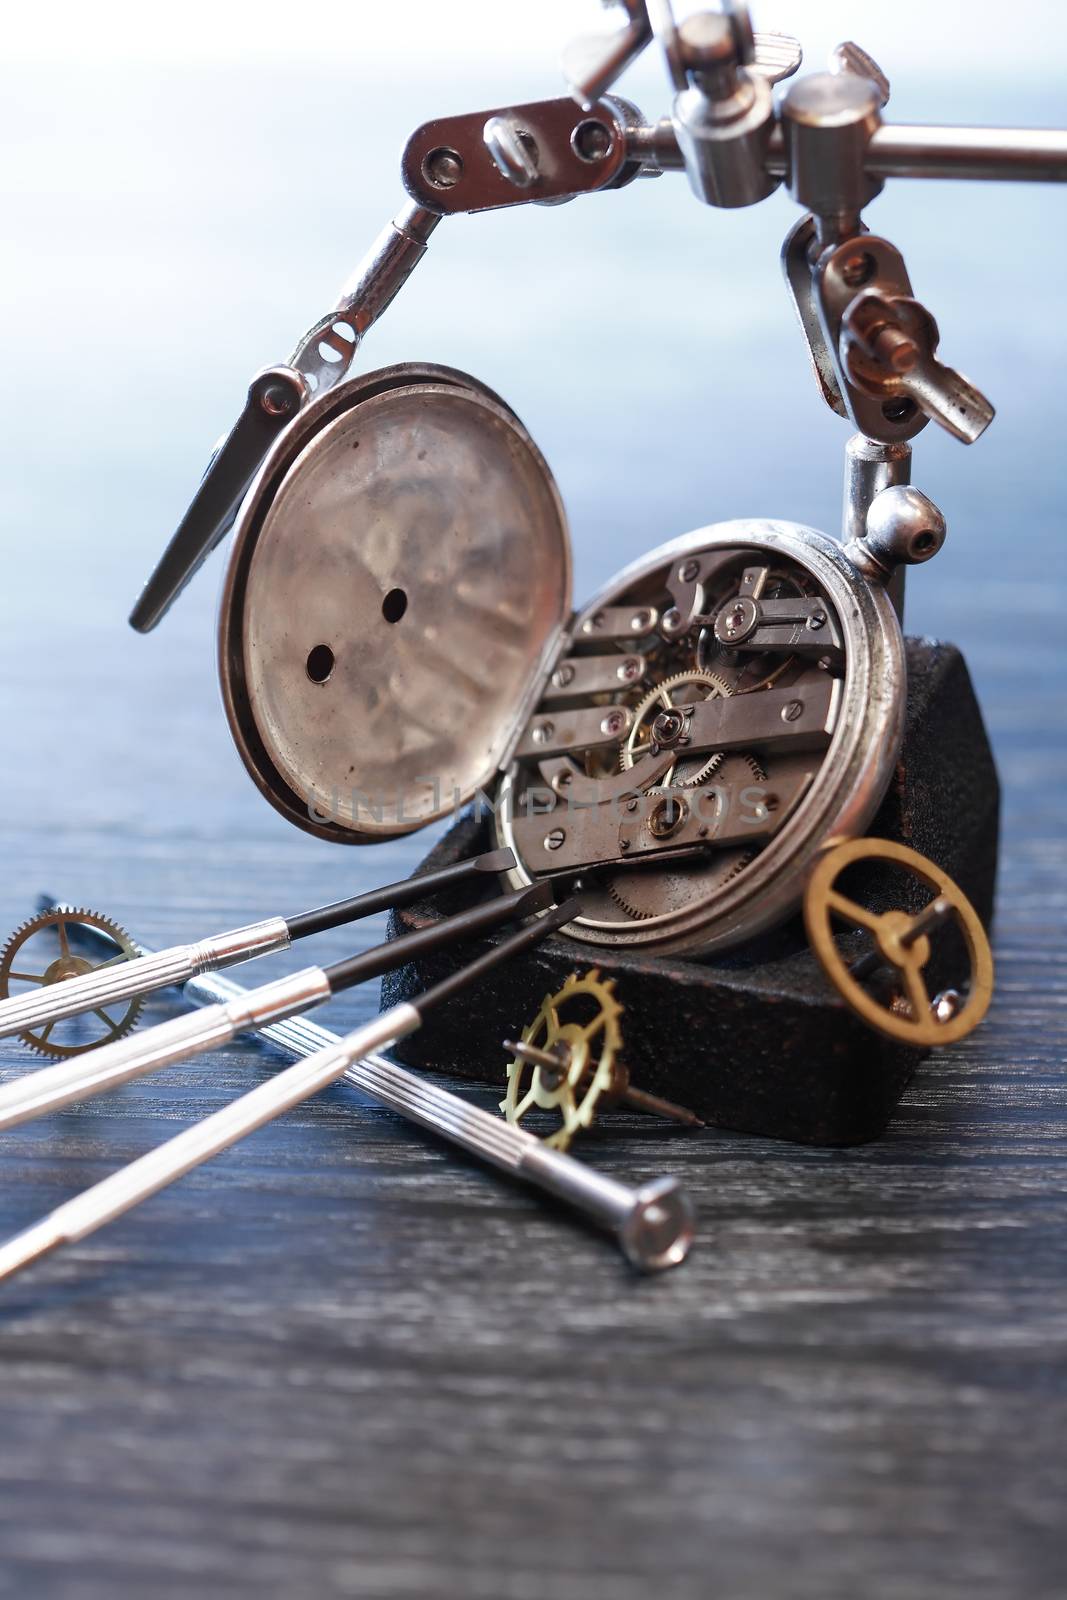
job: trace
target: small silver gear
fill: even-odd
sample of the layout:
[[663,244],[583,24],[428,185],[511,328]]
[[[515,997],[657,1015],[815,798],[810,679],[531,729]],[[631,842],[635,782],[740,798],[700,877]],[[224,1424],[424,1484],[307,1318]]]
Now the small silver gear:
[[[697,689],[701,700],[729,696],[734,693],[724,679],[703,669],[695,668],[668,676],[646,694],[634,709],[631,731],[620,747],[619,760],[621,770],[632,770],[650,746],[650,729],[646,724],[661,711],[674,708],[674,693],[683,689]],[[722,752],[714,752],[706,758],[680,758],[659,781],[664,786],[693,787],[705,782],[719,767],[723,759]]]
[[[140,953],[129,935],[109,917],[84,908],[53,908],[31,917],[14,930],[0,954],[0,1000],[12,997],[11,983],[47,985],[77,977],[115,961],[131,959]],[[39,1030],[28,1030],[18,1035],[20,1041],[37,1054],[65,1059],[127,1035],[136,1025],[144,1004],[144,996],[138,996],[111,1006],[114,1016],[103,1009],[91,1015],[104,1025],[93,1036],[71,1043],[52,1038],[53,1023],[44,1024]],[[115,956],[103,961],[94,961],[71,950],[69,925],[89,926],[107,934],[119,948]],[[27,948],[37,936],[45,934],[54,929],[59,941],[59,955],[46,960],[43,947],[39,956]]]

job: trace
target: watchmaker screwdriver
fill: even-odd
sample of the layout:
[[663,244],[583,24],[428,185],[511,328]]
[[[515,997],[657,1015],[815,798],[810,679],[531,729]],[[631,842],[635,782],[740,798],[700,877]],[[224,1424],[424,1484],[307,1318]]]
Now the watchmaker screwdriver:
[[0,1001],[0,1037],[39,1028],[85,1012],[100,1012],[111,1004],[188,980],[200,973],[221,969],[251,958],[286,949],[297,939],[348,924],[378,912],[408,905],[427,895],[479,875],[497,875],[516,865],[511,849],[499,849],[288,918],[274,917],[192,943],[180,945],[131,960],[120,956],[89,973],[48,984],[40,974],[14,973],[10,976],[41,984],[39,988]]
[[[529,948],[573,918],[578,907],[568,901],[424,992],[417,1000],[398,1004],[339,1041],[300,1061],[60,1207],[0,1248],[0,1280],[66,1242],[76,1242],[338,1079],[368,1052],[385,1046],[418,1029],[428,1011],[454,998],[505,960]],[[661,1180],[635,1193],[568,1162],[563,1174],[557,1162],[542,1162],[539,1183],[574,1200],[591,1215],[614,1229],[634,1263],[651,1267],[672,1265],[684,1258],[692,1236],[692,1211],[673,1180]],[[530,1162],[546,1154],[534,1139]]]
[[[503,1171],[565,1202],[614,1235],[631,1264],[641,1271],[659,1271],[681,1263],[688,1254],[694,1232],[694,1214],[690,1200],[676,1178],[653,1179],[635,1189],[617,1182],[545,1143],[513,1123],[506,1122],[377,1054],[369,1053],[345,1067],[342,1078],[384,1106]],[[305,1016],[295,1016],[258,1027],[255,1032],[289,1055],[301,1060],[342,1043],[341,1038]],[[231,979],[210,973],[188,981],[182,993],[197,1005],[213,1005],[242,997],[247,992]],[[113,940],[100,929],[78,925],[74,931],[91,949],[113,949]],[[41,896],[41,910],[57,904],[51,897]]]
[[[0,1280],[63,1243],[78,1241],[220,1151],[342,1076],[410,1119],[567,1202],[613,1233],[633,1266],[648,1272],[682,1263],[691,1245],[694,1225],[692,1205],[675,1178],[658,1179],[632,1189],[542,1145],[539,1140],[370,1053],[418,1027],[429,1009],[450,999],[508,957],[520,953],[573,918],[577,908],[569,901],[433,987],[416,1001],[400,1004],[342,1040],[333,1039],[276,1077],[59,1208],[0,1248]],[[323,1034],[310,1022],[272,1024],[271,1037],[286,1031],[285,1049],[304,1051],[291,1037],[295,1029],[310,1040]]]
[[556,906],[550,885],[532,885],[494,899],[325,968],[311,967],[248,991],[239,998],[196,1013],[183,1015],[56,1065],[35,1070],[0,1088],[0,1130],[110,1089],[232,1040],[236,1034],[311,1008],[356,985],[508,921],[529,916]]

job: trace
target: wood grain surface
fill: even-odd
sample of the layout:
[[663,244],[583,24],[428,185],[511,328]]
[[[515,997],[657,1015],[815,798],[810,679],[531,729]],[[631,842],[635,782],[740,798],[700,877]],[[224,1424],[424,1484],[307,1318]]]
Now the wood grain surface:
[[[999,994],[991,1020],[971,1042],[925,1064],[885,1140],[860,1150],[824,1153],[709,1131],[680,1135],[641,1117],[617,1116],[586,1144],[586,1156],[616,1176],[680,1173],[700,1207],[699,1243],[685,1268],[653,1282],[633,1278],[606,1240],[339,1086],[102,1232],[31,1270],[0,1290],[2,1594],[96,1597],[166,1595],[585,1597],[703,1596],[1052,1596],[1063,1594],[1067,1319],[1067,1096],[1064,1091],[1062,843],[1016,832],[1006,850],[998,944]],[[6,835],[5,914],[28,908],[37,889],[87,883],[142,936],[159,943],[230,923],[259,906],[266,872],[289,909],[330,891],[297,850],[199,842],[197,881],[226,888],[193,895],[182,855],[165,840]],[[6,1134],[0,1224],[10,1232],[272,1070],[270,1053],[248,1044]],[[342,1027],[373,1008],[372,993],[339,1000],[327,1019]],[[20,1046],[6,1043],[5,1076],[26,1069]],[[348,947],[335,933],[316,943],[324,956]]]

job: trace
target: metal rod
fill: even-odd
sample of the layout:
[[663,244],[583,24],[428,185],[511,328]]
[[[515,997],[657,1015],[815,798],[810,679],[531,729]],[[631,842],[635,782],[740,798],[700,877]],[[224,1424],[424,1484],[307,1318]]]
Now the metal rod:
[[695,1127],[705,1127],[703,1120],[690,1110],[665,1098],[629,1085],[624,1093],[623,1099],[634,1107],[655,1115],[661,1116],[686,1126]]
[[[342,1079],[387,1108],[494,1166],[568,1203],[612,1233],[634,1267],[648,1272],[681,1264],[693,1242],[694,1214],[691,1202],[676,1178],[657,1179],[633,1189],[594,1171],[566,1154],[544,1146],[536,1137],[377,1054],[369,1052],[345,1066]],[[307,1017],[292,1017],[256,1028],[258,1034],[288,1055],[301,1059],[339,1043],[339,1037]],[[201,974],[186,983],[183,991],[187,999],[200,1006],[233,1000],[245,992],[238,983],[216,974]],[[105,931],[73,925],[71,935],[104,952],[115,945]],[[58,902],[44,895],[41,905],[51,907]]]
[[286,919],[290,938],[295,940],[339,927],[385,910],[400,908],[415,903],[420,899],[478,876],[490,877],[510,870],[517,864],[511,849],[500,849],[462,860],[439,869],[417,873],[403,880]]
[[869,146],[866,169],[871,175],[881,177],[1043,182],[1067,182],[1067,130],[937,126],[924,124],[885,124],[876,131]]
[[[875,496],[887,487],[910,484],[912,451],[908,442],[884,443],[870,439],[858,432],[846,442],[842,521],[842,543],[864,540],[867,529],[867,516]],[[893,572],[886,587],[899,618],[903,624],[906,568],[902,563]]]
[[953,912],[952,902],[945,897],[938,897],[916,915],[911,924],[900,936],[900,943],[909,948],[921,937],[933,931],[943,923]]
[[424,256],[430,236],[441,220],[441,216],[409,200],[379,235],[344,285],[333,316],[350,321],[358,337],[362,336],[382,315]]
[[[899,944],[909,949],[920,937],[934,931],[952,914],[953,908],[951,901],[939,896],[916,915],[908,928],[898,936]],[[849,968],[850,975],[858,981],[868,978],[889,964],[880,947],[876,947],[855,961]]]
[[[866,171],[875,177],[996,181],[1067,182],[1067,130],[970,127],[886,123],[874,132],[867,150]],[[627,145],[633,156],[660,170],[684,170],[684,163],[669,117],[656,123],[628,130]],[[770,175],[786,177],[788,164],[781,124],[772,130],[766,166]]]
[[[623,1101],[650,1114],[658,1115],[688,1126],[703,1127],[704,1123],[695,1113],[665,1098],[637,1088],[627,1082],[618,1094]],[[553,1090],[568,1073],[568,1062],[550,1051],[533,1046],[523,1041],[504,1040],[502,1045],[505,1051],[539,1069],[546,1078],[546,1087]]]
[[549,1051],[521,1041],[503,1040],[503,1047],[505,1051],[548,1074],[551,1086],[567,1073],[568,1069],[567,1061]]

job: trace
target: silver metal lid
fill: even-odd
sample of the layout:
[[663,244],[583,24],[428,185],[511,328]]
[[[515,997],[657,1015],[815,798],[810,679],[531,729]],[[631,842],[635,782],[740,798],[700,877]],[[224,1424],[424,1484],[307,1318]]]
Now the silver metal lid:
[[502,401],[474,379],[444,367],[403,365],[358,378],[310,407],[277,443],[240,510],[220,610],[220,679],[231,730],[248,770],[265,796],[295,824],[321,837],[357,844],[403,834],[447,815],[492,781],[537,694],[570,602],[570,551],[565,515],[553,478],[530,436]]

